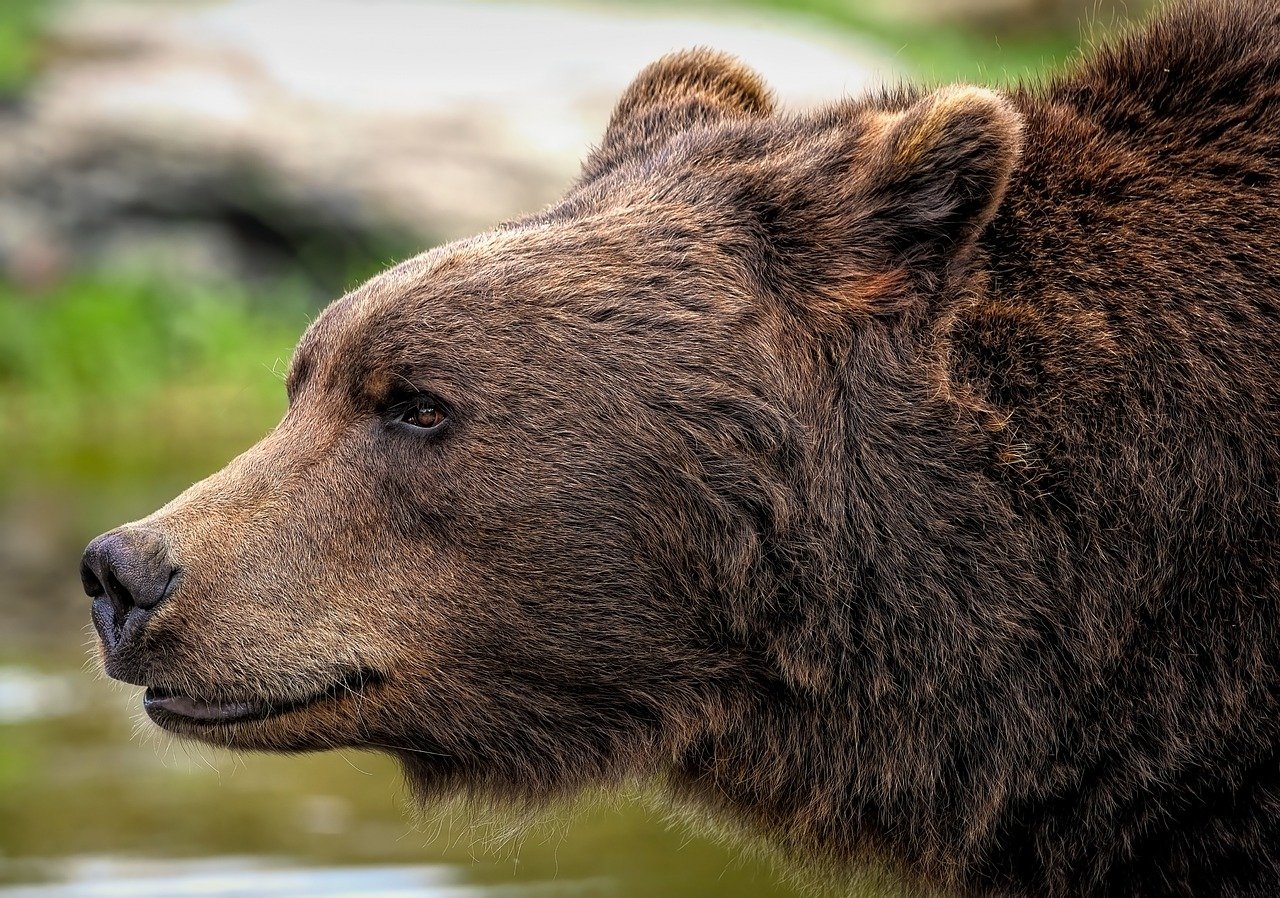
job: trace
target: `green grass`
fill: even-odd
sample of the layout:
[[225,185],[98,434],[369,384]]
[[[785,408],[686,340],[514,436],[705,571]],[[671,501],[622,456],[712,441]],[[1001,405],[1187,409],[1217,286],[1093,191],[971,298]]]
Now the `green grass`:
[[51,0],[0,0],[0,98],[18,94],[32,74],[38,60],[39,37],[44,18],[51,8]]
[[[1024,22],[980,26],[957,21],[909,21],[880,14],[865,0],[693,0],[692,6],[713,14],[751,9],[777,14],[778,19],[809,23],[837,39],[844,36],[878,45],[902,68],[907,77],[930,83],[966,82],[1000,85],[1019,79],[1036,80],[1064,66],[1078,55],[1080,47],[1109,33],[1119,24],[1110,17],[1093,15],[1093,0],[1081,0],[1079,21],[1048,27],[1033,27]],[[676,4],[674,0],[607,0],[615,4],[655,10],[688,11],[690,4]],[[1152,0],[1132,0],[1126,5],[1131,16],[1142,16]]]
[[749,0],[753,4],[801,19],[806,18],[836,27],[851,35],[859,35],[881,45],[906,71],[907,75],[933,84],[960,81],[999,85],[1023,78],[1037,79],[1059,68],[1077,55],[1083,37],[1081,28],[1029,29],[1011,26],[1003,29],[979,28],[958,23],[919,24],[896,21],[868,14],[859,0]]
[[300,291],[282,286],[270,303],[233,286],[191,286],[133,277],[76,279],[42,295],[31,295],[0,284],[0,444],[6,457],[0,488],[5,478],[112,479],[120,475],[192,466],[217,467],[230,451],[256,439],[280,415],[284,402],[282,379],[291,349],[308,319]]

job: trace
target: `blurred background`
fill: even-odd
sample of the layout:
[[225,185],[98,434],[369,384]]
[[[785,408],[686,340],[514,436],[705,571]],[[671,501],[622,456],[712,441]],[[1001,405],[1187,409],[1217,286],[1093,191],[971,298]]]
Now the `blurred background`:
[[778,896],[801,894],[766,863],[696,833],[641,795],[606,802],[592,799],[509,840],[509,821],[450,811],[412,812],[388,761],[356,752],[299,758],[239,757],[173,743],[146,725],[135,690],[102,681],[93,662],[86,603],[76,576],[79,550],[99,530],[141,516],[257,439],[284,409],[283,377],[292,345],[315,311],[369,274],[409,254],[543,205],[562,191],[629,78],[645,63],[671,49],[704,43],[737,53],[764,73],[787,106],[800,107],[902,78],[999,84],[1048,75],[1090,41],[1145,11],[1141,0],[723,0],[471,3],[460,0],[255,0],[57,4],[41,0],[0,0],[0,898],[85,895]]

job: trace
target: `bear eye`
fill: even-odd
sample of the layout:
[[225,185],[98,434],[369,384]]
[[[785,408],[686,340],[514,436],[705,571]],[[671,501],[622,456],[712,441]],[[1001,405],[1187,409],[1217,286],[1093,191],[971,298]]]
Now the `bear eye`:
[[399,422],[421,430],[430,431],[439,430],[446,422],[447,416],[444,410],[437,401],[429,397],[421,396],[409,402],[400,413],[398,417]]

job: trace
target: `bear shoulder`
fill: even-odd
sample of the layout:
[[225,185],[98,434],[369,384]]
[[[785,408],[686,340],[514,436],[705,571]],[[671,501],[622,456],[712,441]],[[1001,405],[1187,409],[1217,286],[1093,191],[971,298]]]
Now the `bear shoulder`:
[[[1163,137],[1173,144],[1184,142],[1207,143],[1264,138],[1276,148],[1280,100],[1280,3],[1272,0],[1191,0],[1174,6],[1154,21],[1092,52],[1085,63],[1050,84],[1046,100],[1070,107],[1105,131],[1120,137],[1129,134],[1144,142]],[[1248,133],[1257,128],[1269,129],[1264,134]]]

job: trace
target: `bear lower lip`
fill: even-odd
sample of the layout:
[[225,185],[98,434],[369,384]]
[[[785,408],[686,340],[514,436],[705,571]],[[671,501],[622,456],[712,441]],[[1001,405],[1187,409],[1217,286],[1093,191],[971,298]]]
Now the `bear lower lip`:
[[327,687],[301,699],[280,699],[276,700],[252,699],[221,701],[209,701],[155,687],[148,688],[143,699],[144,709],[151,718],[162,725],[166,720],[200,724],[223,724],[259,721],[285,714],[343,694],[355,694],[378,681],[380,677],[368,671],[360,671],[337,680]]
[[252,719],[261,719],[274,713],[267,703],[251,701],[217,703],[203,701],[182,695],[167,694],[149,688],[143,698],[144,709],[153,717],[157,711],[195,721],[210,722],[228,722]]

